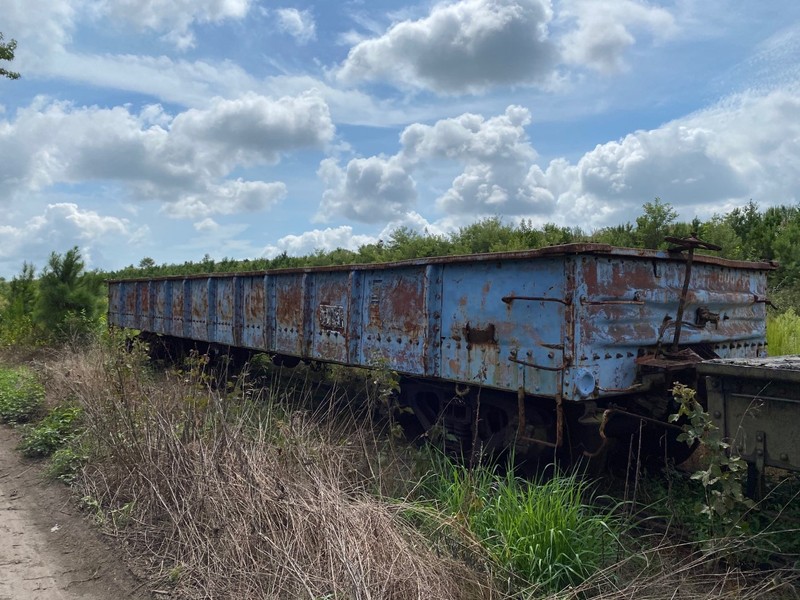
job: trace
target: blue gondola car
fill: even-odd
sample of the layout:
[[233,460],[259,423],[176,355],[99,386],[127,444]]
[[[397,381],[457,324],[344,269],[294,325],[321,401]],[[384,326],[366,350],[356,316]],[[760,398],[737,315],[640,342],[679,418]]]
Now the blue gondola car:
[[693,238],[675,252],[620,248],[598,244],[574,244],[517,252],[429,258],[391,263],[109,281],[109,324],[177,340],[265,352],[281,357],[368,367],[382,365],[403,375],[403,401],[411,406],[422,431],[440,424],[465,441],[478,440],[485,446],[500,448],[515,442],[519,451],[556,447],[591,454],[610,433],[663,421],[670,409],[667,389],[675,379],[693,379],[697,362],[712,358],[757,358],[765,355],[766,277],[773,264],[729,260],[693,254],[703,243]]

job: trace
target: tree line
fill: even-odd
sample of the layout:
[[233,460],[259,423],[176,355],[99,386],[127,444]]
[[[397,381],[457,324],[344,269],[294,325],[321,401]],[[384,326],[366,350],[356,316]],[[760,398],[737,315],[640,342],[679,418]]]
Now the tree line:
[[199,261],[188,261],[181,264],[156,264],[152,258],[145,257],[140,262],[108,274],[114,278],[165,276],[222,272],[238,272],[311,266],[327,266],[360,263],[387,262],[424,257],[532,249],[567,243],[590,242],[637,248],[666,249],[669,245],[665,240],[666,236],[687,237],[694,232],[703,240],[722,246],[722,251],[709,253],[732,259],[777,261],[780,265],[771,278],[771,285],[776,292],[784,292],[800,283],[800,205],[770,207],[763,211],[752,201],[723,215],[716,215],[705,221],[696,218],[689,222],[679,221],[677,212],[671,204],[657,198],[643,205],[641,213],[634,221],[603,228],[590,233],[576,227],[565,227],[550,223],[536,228],[528,219],[516,224],[505,223],[499,216],[483,219],[447,235],[420,233],[405,227],[394,230],[388,239],[360,246],[357,250],[337,249],[330,251],[319,250],[304,256],[290,256],[285,252],[272,259],[263,258],[242,260],[226,258],[215,260],[208,255]]
[[77,246],[60,255],[54,251],[38,276],[34,265],[24,262],[21,272],[10,281],[0,280],[0,346],[28,342],[53,342],[84,335],[100,327],[106,299],[104,279],[186,275],[221,272],[241,272],[283,268],[385,262],[435,256],[532,249],[567,243],[594,242],[626,247],[664,249],[668,247],[666,236],[683,237],[696,233],[700,238],[723,247],[719,255],[730,259],[778,261],[780,267],[770,274],[770,291],[774,304],[783,309],[792,307],[800,313],[800,205],[771,207],[761,211],[755,202],[707,220],[680,221],[673,206],[657,198],[644,204],[640,215],[633,221],[588,233],[580,229],[548,224],[538,228],[526,219],[517,224],[506,223],[499,217],[483,219],[447,235],[420,233],[404,227],[396,229],[387,240],[360,246],[357,250],[337,249],[330,251],[319,250],[304,256],[290,256],[284,253],[272,259],[262,258],[239,260],[227,258],[216,260],[207,255],[200,260],[174,264],[157,264],[150,256],[118,271],[87,271]]

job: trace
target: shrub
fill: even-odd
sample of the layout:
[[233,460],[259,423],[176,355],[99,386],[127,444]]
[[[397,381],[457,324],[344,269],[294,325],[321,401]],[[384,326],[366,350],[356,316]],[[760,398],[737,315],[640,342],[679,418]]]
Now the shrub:
[[29,457],[42,457],[49,456],[62,447],[75,436],[77,423],[82,415],[79,407],[66,405],[54,407],[43,420],[34,426],[29,426],[23,434],[19,448],[23,454]]
[[0,422],[11,423],[21,423],[28,422],[40,412],[45,394],[44,389],[34,373],[25,368],[10,368],[0,367]]
[[88,455],[79,444],[70,443],[67,445],[58,449],[53,453],[48,467],[46,472],[48,477],[59,480],[69,485],[73,483],[77,476],[88,460]]

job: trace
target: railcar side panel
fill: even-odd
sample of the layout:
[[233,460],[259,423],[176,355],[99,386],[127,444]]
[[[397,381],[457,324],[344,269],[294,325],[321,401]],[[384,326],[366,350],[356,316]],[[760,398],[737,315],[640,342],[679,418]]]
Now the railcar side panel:
[[362,281],[361,319],[362,323],[360,350],[358,364],[366,366],[382,366],[402,372],[418,375],[426,375],[425,364],[427,327],[426,316],[431,307],[426,307],[426,279],[424,266],[395,269],[379,269],[364,271]]
[[312,321],[313,329],[310,356],[316,359],[344,363],[349,362],[349,342],[351,334],[350,319],[351,299],[351,276],[346,270],[327,273],[322,272],[313,274],[314,281],[313,290],[314,295]]
[[528,393],[552,397],[558,394],[561,377],[568,351],[565,347],[565,329],[567,300],[564,257],[512,263],[499,261],[474,264],[447,265],[443,271],[442,312],[442,378],[511,390],[524,387]]
[[200,341],[211,341],[209,334],[209,286],[210,278],[188,279],[189,285],[187,291],[189,303],[190,316],[189,321],[189,338]]
[[136,287],[136,304],[137,308],[136,312],[138,317],[137,321],[140,329],[151,331],[153,330],[152,323],[152,315],[150,307],[150,282],[140,282]]
[[210,283],[214,280],[212,301],[214,318],[211,324],[213,331],[212,340],[216,343],[226,345],[237,345],[234,336],[235,301],[237,296],[236,289],[238,285],[238,277],[233,276],[225,278],[208,279]]
[[[578,259],[576,302],[577,311],[576,334],[577,343],[574,372],[595,383],[566,396],[573,400],[631,391],[637,384],[637,372],[633,363],[642,350],[660,346],[668,348],[673,342],[677,309],[682,292],[685,261],[612,256],[583,256]],[[692,267],[691,284],[686,299],[680,345],[696,348],[701,352],[722,357],[757,357],[765,354],[765,312],[766,278],[763,271],[696,263]]]
[[187,280],[183,279],[178,279],[174,280],[169,280],[172,288],[171,293],[171,314],[170,323],[168,329],[168,334],[177,337],[190,337],[187,332],[188,328],[188,323],[190,316],[187,309],[189,300],[186,292],[189,285]]
[[153,331],[162,334],[169,334],[171,322],[171,301],[172,281],[168,280],[153,280],[150,284],[150,290],[151,304],[153,308],[152,313],[152,323]]
[[235,324],[239,332],[238,336],[242,346],[251,349],[261,349],[265,350],[269,348],[267,337],[267,314],[266,291],[267,287],[266,276],[251,275],[238,278],[240,282],[241,309],[239,313],[240,317]]
[[282,354],[298,356],[305,356],[304,347],[304,308],[306,300],[306,292],[304,283],[307,281],[305,273],[279,273],[274,276],[274,295],[275,335],[274,347],[266,349]]
[[108,320],[109,324],[114,324],[121,325],[125,319],[123,298],[124,284],[120,283],[109,284],[108,291]]

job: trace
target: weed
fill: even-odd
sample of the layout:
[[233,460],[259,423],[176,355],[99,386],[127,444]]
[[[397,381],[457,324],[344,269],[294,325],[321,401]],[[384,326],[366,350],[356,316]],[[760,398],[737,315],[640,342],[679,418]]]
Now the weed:
[[204,364],[186,372],[159,374],[150,369],[135,343],[129,352],[111,338],[110,343],[63,355],[45,365],[49,395],[73,399],[83,409],[86,431],[53,457],[67,465],[90,458],[73,485],[85,508],[101,526],[114,531],[161,586],[171,583],[175,598],[383,598],[395,600],[556,598],[607,599],[623,597],[652,600],[676,597],[756,599],[791,584],[798,574],[771,570],[768,576],[709,570],[708,555],[661,542],[640,551],[618,541],[626,527],[605,510],[592,509],[589,485],[574,477],[554,475],[550,481],[528,482],[485,466],[472,470],[416,448],[403,453],[403,445],[390,436],[378,437],[356,399],[373,393],[371,408],[389,386],[368,387],[361,378],[355,390],[344,391],[335,382],[311,383],[320,371],[273,369],[258,378],[267,386],[255,389],[244,372],[229,386],[203,380]]
[[669,416],[670,422],[676,422],[683,416],[689,421],[683,425],[683,433],[678,437],[678,441],[684,441],[690,446],[699,441],[706,450],[707,467],[694,473],[690,478],[700,481],[705,491],[705,501],[700,512],[708,517],[711,536],[727,535],[740,532],[742,525],[742,516],[754,506],[753,502],[744,496],[743,487],[743,480],[746,475],[746,463],[737,455],[730,451],[730,445],[722,439],[721,433],[708,414],[696,399],[696,391],[678,382],[673,389],[673,395],[679,403],[678,413]]
[[72,484],[81,470],[88,461],[89,457],[82,445],[73,442],[56,450],[52,455],[46,473],[48,477],[59,480],[68,485]]
[[80,422],[82,412],[79,407],[71,405],[64,405],[53,408],[37,425],[27,425],[18,448],[27,457],[44,457],[49,456],[62,447],[76,435],[78,423]]
[[30,421],[40,412],[45,395],[45,391],[35,374],[25,367],[11,368],[0,367],[0,422],[11,423],[24,423]]

